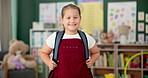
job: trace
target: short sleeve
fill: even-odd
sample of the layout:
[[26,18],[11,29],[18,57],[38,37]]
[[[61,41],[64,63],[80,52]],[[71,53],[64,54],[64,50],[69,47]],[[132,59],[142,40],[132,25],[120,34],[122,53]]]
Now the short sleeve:
[[56,32],[52,33],[46,40],[46,43],[50,48],[54,48],[55,39],[56,35]]
[[89,49],[93,47],[96,43],[96,42],[93,37],[92,37],[89,35],[85,33],[87,38],[88,43],[88,47]]

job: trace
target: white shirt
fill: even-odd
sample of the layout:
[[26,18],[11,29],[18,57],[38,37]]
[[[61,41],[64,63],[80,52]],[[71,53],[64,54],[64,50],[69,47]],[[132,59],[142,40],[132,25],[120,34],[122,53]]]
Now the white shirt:
[[[54,48],[55,42],[56,32],[55,32],[49,36],[46,41],[46,43],[50,48]],[[89,49],[93,47],[94,46],[96,42],[93,38],[94,37],[92,37],[89,35],[85,33],[87,38],[88,43],[88,47]],[[78,33],[74,35],[69,35],[65,33],[64,34],[64,35],[62,39],[71,39],[75,38],[76,40],[76,38],[81,39]]]

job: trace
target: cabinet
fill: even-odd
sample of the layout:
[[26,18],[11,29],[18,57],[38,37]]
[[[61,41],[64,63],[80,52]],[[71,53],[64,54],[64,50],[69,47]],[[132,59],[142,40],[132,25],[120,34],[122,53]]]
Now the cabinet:
[[35,58],[38,62],[38,77],[41,78],[48,78],[48,75],[50,70],[48,68],[43,62],[40,58],[39,55],[39,53],[41,49],[45,42],[45,41],[49,35],[53,33],[54,32],[58,31],[60,29],[48,29],[36,30],[30,29],[30,49],[31,55],[32,53],[35,57]]
[[[127,70],[127,78],[144,78],[148,77],[148,54],[142,54],[139,53],[147,52],[148,52],[148,45],[146,44],[130,44],[126,45],[118,44],[98,44],[98,46],[100,49],[101,54],[100,57],[92,67],[92,71],[94,76],[96,77],[98,76],[102,76],[104,77],[107,73],[107,75],[110,74],[114,74],[115,78],[125,78],[124,73],[124,69],[125,65],[130,58],[134,56],[134,55],[138,53],[141,55],[139,55],[135,57],[129,62]],[[103,62],[100,62],[101,61]]]
[[148,59],[147,55],[143,54],[145,55],[142,54],[144,52],[148,52],[148,45],[142,44],[136,44],[138,45],[134,44],[126,45],[117,44],[116,46],[117,48],[116,50],[117,54],[116,52],[117,56],[118,56],[116,61],[118,62],[118,66],[117,64],[118,67],[116,68],[117,72],[116,70],[116,75],[122,77],[123,75],[125,65],[129,59],[130,58],[134,55],[138,53],[142,53],[141,54],[135,57],[129,62],[127,69],[127,75],[128,77],[126,78],[146,78],[146,77],[148,74],[148,68],[144,65],[146,65],[146,60],[147,58],[147,62],[148,64]]

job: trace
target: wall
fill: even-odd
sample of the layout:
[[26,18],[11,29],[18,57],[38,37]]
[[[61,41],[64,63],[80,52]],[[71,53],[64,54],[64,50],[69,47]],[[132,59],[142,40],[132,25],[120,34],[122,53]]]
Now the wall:
[[18,16],[17,20],[18,18],[17,25],[17,38],[18,40],[22,40],[26,43],[29,44],[29,30],[32,26],[32,21],[35,21],[35,0],[18,0],[18,14],[17,12]]
[[18,18],[17,27],[18,25],[17,30],[18,30],[17,33],[17,38],[18,40],[22,40],[26,43],[29,44],[29,29],[32,28],[32,22],[35,21],[39,21],[39,3],[44,3],[59,2],[63,2],[72,1],[77,2],[74,0],[18,0]]
[[[18,30],[17,35],[17,39],[25,41],[25,43],[29,44],[29,30],[32,26],[32,22],[34,21],[38,21],[39,19],[39,3],[43,3],[56,2],[72,1],[74,1],[76,4],[76,0],[18,0],[18,23],[17,27],[18,25],[17,30]],[[110,2],[114,2],[118,1],[116,2],[123,1],[137,1],[137,11],[145,11],[143,12],[148,13],[148,8],[146,7],[148,3],[148,1],[146,0],[104,0],[104,15],[105,13],[104,18],[104,28],[105,26],[104,30],[107,31],[107,3]],[[141,32],[136,32],[139,33]]]

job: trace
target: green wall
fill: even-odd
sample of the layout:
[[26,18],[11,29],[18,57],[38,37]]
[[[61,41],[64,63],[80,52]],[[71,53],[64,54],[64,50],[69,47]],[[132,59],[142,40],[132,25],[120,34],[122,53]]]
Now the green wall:
[[22,40],[26,43],[29,44],[29,30],[32,26],[32,21],[35,21],[35,0],[18,0],[18,11],[17,15],[18,13],[17,21],[18,19],[17,24],[17,38],[18,40]]
[[[18,0],[18,11],[17,15],[18,13],[17,21],[18,19],[17,24],[17,38],[18,40],[22,40],[26,43],[29,44],[29,29],[32,28],[32,22],[34,21],[38,21],[39,19],[39,3],[43,3],[58,2],[73,1],[76,3],[76,0]],[[104,0],[104,23],[105,31],[107,31],[107,3],[110,2],[114,2],[118,1],[116,2],[123,1],[137,1],[137,11],[145,11],[143,12],[148,13],[148,7],[147,9],[148,1],[148,0]],[[142,32],[138,32],[136,33],[140,33]],[[137,21],[138,23],[138,20]]]
[[29,44],[29,29],[32,28],[32,22],[35,21],[39,21],[39,5],[40,3],[44,3],[59,2],[63,2],[72,1],[77,2],[74,0],[18,0],[18,11],[17,15],[18,13],[17,21],[18,19],[17,24],[17,38],[18,40],[22,40],[26,43]]

